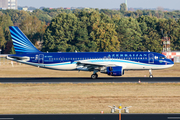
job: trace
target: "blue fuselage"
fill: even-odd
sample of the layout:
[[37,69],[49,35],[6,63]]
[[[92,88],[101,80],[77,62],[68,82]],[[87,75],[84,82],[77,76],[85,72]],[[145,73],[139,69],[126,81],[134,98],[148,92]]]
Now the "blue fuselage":
[[31,53],[21,54],[11,55],[7,56],[10,57],[15,56],[20,58],[22,57],[26,57],[30,59],[21,60],[13,59],[16,61],[21,62],[27,64],[43,67],[47,68],[63,70],[78,70],[77,67],[77,62],[81,61],[79,62],[85,61],[91,63],[100,64],[104,63],[105,64],[117,64],[117,66],[124,66],[124,70],[129,70],[148,69],[160,69],[167,68],[173,66],[174,63],[169,59],[168,59],[163,55],[158,53],[150,52],[87,52],[67,53],[45,53],[41,52],[39,53]]

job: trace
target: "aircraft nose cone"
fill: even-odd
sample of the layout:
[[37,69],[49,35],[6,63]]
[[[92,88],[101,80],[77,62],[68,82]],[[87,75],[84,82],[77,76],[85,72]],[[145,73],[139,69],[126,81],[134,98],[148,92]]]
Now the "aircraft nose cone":
[[170,64],[174,64],[175,63],[171,60],[169,60]]
[[164,64],[169,65],[174,65],[174,62],[172,60],[168,59],[166,59],[166,63]]

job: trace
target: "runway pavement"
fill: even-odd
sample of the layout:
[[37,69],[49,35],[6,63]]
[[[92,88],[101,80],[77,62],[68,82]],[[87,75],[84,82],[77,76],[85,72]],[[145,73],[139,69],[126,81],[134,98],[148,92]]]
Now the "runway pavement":
[[[119,120],[119,115],[117,114],[66,114],[52,115],[45,114],[47,115],[0,115],[0,120]],[[122,120],[180,120],[180,114],[122,114]]]
[[45,77],[47,78],[0,78],[0,83],[98,83],[103,82],[112,83],[116,83],[129,82],[136,83],[140,80],[142,82],[152,83],[165,82],[173,82],[177,83],[180,82],[180,77],[156,77],[152,78],[144,77],[132,77],[134,78],[126,77],[116,77],[100,78],[96,79],[86,78],[49,78]]

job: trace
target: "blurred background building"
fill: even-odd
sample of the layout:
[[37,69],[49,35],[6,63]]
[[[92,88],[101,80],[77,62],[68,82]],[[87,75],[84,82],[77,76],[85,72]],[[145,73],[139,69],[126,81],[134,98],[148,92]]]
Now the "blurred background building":
[[126,11],[128,11],[128,5],[127,0],[125,0],[126,7]]
[[0,9],[17,9],[17,0],[0,0]]
[[162,54],[165,55],[165,56],[173,61],[175,62],[173,63],[180,63],[180,51],[171,51],[170,42],[171,44],[171,42],[169,37],[163,37],[162,41],[163,43],[163,49]]
[[173,63],[180,63],[180,51],[165,51],[167,52],[162,52],[163,56],[164,54],[165,56],[173,61],[175,62]]

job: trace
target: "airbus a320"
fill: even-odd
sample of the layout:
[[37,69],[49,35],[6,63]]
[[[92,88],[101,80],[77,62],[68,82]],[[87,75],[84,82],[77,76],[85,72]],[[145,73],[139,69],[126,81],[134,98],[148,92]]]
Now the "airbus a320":
[[92,71],[93,73],[91,76],[92,80],[98,78],[98,74],[96,73],[100,72],[111,76],[120,76],[124,75],[124,71],[131,70],[149,70],[149,77],[153,79],[152,70],[163,69],[165,69],[173,66],[175,64],[169,59],[168,59],[163,55],[159,53],[151,52],[67,52],[53,52],[55,53],[43,52],[39,51],[23,33],[19,28],[15,26],[12,26],[8,28],[10,28],[11,36],[15,50],[16,54],[9,55],[8,54],[7,59],[29,65],[36,66],[44,68],[65,71]]

